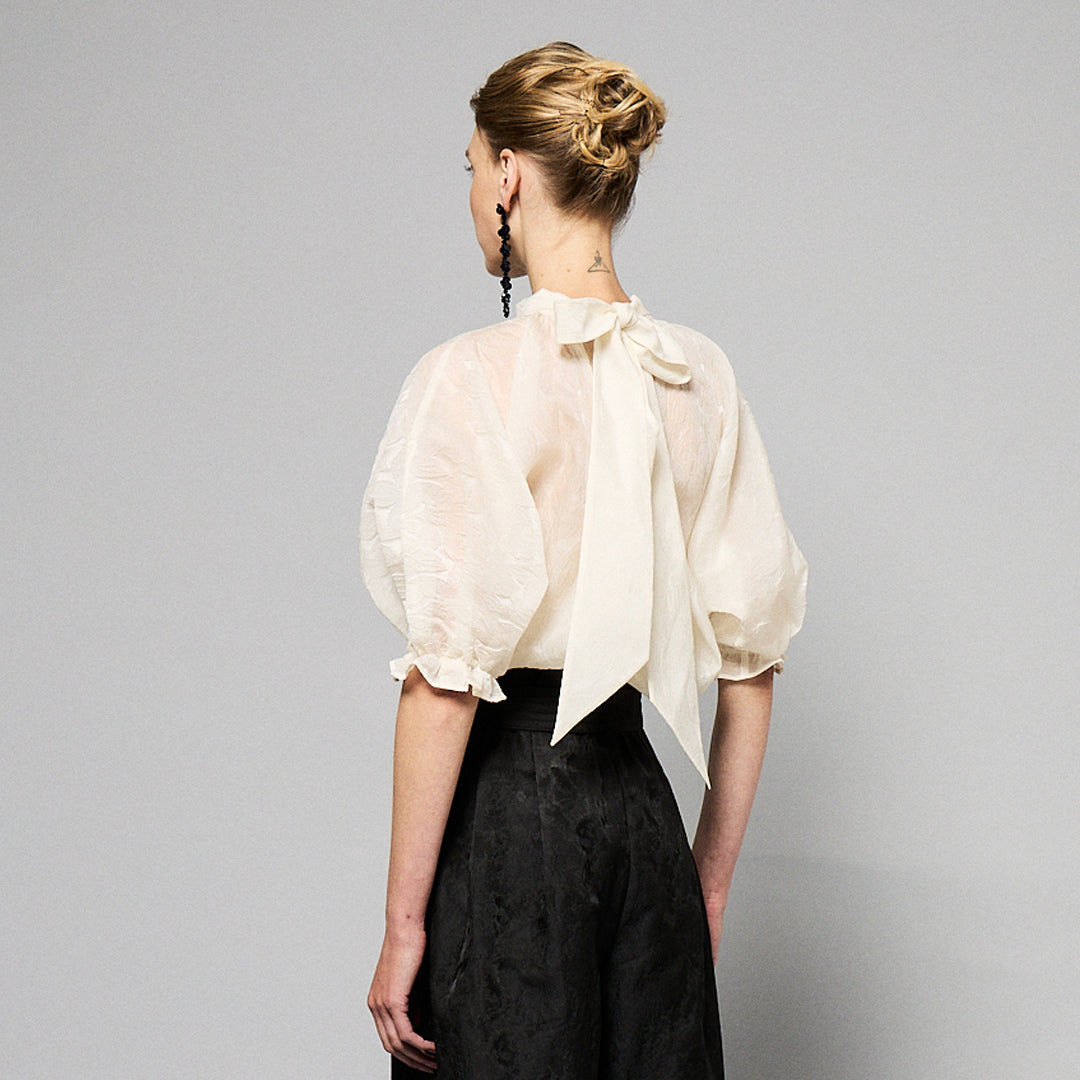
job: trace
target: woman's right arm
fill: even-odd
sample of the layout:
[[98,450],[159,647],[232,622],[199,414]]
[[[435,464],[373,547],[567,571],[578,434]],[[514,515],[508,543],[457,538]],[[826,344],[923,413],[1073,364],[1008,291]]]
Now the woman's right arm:
[[432,688],[414,666],[403,681],[395,732],[392,825],[384,941],[367,1001],[385,1049],[408,1065],[425,1072],[435,1071],[435,1045],[414,1032],[408,1013],[408,1002],[426,945],[424,919],[447,820],[478,701],[470,691],[450,691]]
[[774,672],[771,667],[758,675],[744,680],[719,680],[716,713],[709,754],[709,772],[711,787],[705,793],[693,846],[709,922],[713,959],[715,964],[723,922],[723,918],[736,861],[747,825],[763,761],[770,720]]

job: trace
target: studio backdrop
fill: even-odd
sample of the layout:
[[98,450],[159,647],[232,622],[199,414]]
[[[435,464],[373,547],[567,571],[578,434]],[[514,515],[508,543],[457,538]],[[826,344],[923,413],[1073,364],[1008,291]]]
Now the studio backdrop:
[[[357,543],[361,499],[378,440],[405,374],[436,343],[501,318],[498,281],[485,275],[468,208],[469,94],[517,51],[560,38],[628,63],[665,99],[671,116],[614,253],[621,280],[658,317],[695,326],[724,348],[761,427],[787,520],[810,564],[807,620],[777,678],[770,749],[725,924],[718,977],[730,1080],[1061,1080],[1080,1071],[1076,821],[1080,819],[1077,612],[1080,213],[1077,208],[1080,16],[1074,3],[885,2],[467,5],[49,0],[0,10],[0,620],[0,1075],[11,1080],[273,1080],[386,1076],[388,1067],[364,1003],[382,932],[396,686],[386,667],[403,645],[362,589]],[[692,828],[701,784],[651,711],[647,722]]]

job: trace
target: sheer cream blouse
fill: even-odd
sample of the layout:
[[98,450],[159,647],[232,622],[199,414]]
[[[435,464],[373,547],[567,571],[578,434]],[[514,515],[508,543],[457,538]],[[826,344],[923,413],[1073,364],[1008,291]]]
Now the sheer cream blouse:
[[389,669],[400,680],[414,664],[432,686],[504,700],[497,678],[512,666],[564,669],[553,744],[626,681],[649,696],[703,776],[707,776],[697,696],[713,678],[744,679],[771,667],[781,671],[788,642],[804,621],[807,564],[783,518],[764,446],[726,357],[712,341],[691,329],[652,318],[637,298],[618,304],[540,290],[518,304],[512,320],[460,335],[427,353],[406,378],[376,456],[362,506],[360,535],[363,578],[377,606],[406,638],[407,650]]

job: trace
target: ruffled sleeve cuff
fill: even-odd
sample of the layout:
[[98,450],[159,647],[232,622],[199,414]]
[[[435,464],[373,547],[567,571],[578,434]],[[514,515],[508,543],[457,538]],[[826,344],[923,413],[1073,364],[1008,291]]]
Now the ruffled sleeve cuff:
[[725,680],[742,680],[751,678],[771,668],[778,673],[783,671],[785,656],[771,657],[754,652],[721,646],[722,667],[718,677]]
[[506,697],[496,679],[478,666],[471,666],[460,658],[444,657],[429,653],[419,654],[411,650],[402,657],[391,661],[389,665],[391,675],[398,681],[403,681],[414,665],[433,688],[456,691],[471,690],[474,695],[483,700],[494,703],[504,701]]

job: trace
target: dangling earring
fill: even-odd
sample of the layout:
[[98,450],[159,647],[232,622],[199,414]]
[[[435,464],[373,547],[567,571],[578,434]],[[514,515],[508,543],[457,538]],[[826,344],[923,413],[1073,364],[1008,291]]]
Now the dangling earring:
[[501,279],[503,312],[504,318],[509,318],[510,312],[510,293],[511,289],[510,268],[510,231],[507,212],[501,203],[497,205],[497,211],[500,216],[502,223],[497,235],[501,238],[500,252],[502,256],[501,267],[503,274]]

